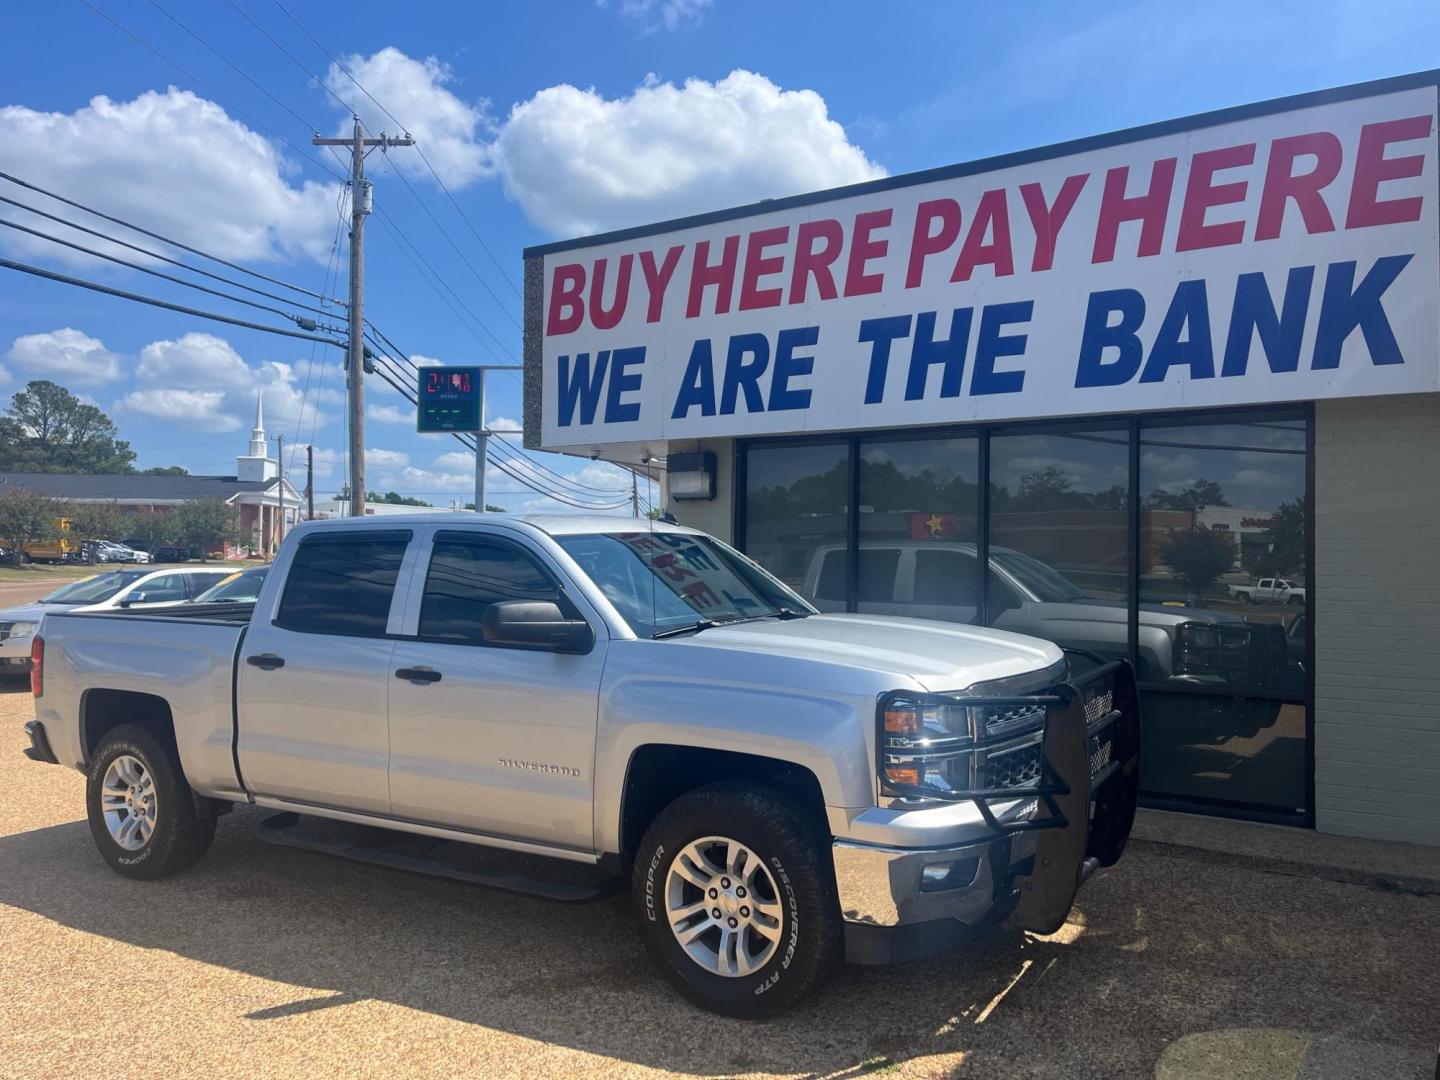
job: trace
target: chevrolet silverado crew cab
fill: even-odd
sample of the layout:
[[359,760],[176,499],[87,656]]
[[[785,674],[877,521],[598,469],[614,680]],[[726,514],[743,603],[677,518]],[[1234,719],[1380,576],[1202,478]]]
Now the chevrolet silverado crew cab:
[[[674,525],[612,518],[434,514],[300,524],[289,534],[255,601],[107,613],[47,612],[35,640],[30,757],[83,770],[92,837],[111,868],[128,878],[161,879],[197,861],[209,845],[219,814],[242,802],[278,812],[256,828],[263,838],[563,900],[588,899],[628,880],[642,937],[664,975],[691,1001],[728,1015],[767,1018],[806,996],[840,960],[879,963],[929,955],[999,921],[1048,933],[1062,925],[1083,880],[1121,857],[1135,812],[1140,734],[1135,682],[1128,666],[1004,631],[906,618],[821,613],[751,560],[705,534]],[[473,853],[474,844],[583,864],[601,883],[590,889],[515,874],[487,875],[438,858],[332,839],[336,820],[380,828],[400,842]]]

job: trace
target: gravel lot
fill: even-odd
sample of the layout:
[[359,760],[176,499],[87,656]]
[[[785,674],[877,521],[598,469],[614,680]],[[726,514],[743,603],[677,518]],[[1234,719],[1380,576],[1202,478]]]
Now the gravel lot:
[[694,1075],[1045,1077],[1432,1077],[1440,1019],[1440,886],[1304,868],[1292,862],[1227,855],[1137,840],[1123,863],[1088,883],[1070,923],[1053,937],[999,935],[982,946],[917,968],[847,969],[817,1002],[766,1027],[710,1017],[676,1000],[651,973],[621,898],[583,907],[563,907],[263,845],[250,836],[260,812],[242,809],[222,820],[215,845],[197,868],[171,881],[139,884],[114,877],[94,851],[82,814],[82,776],[21,758],[21,723],[33,715],[29,695],[0,692],[0,756],[9,777],[0,807],[0,974],[5,1000],[0,1075],[15,1077],[389,1075],[569,1076]]

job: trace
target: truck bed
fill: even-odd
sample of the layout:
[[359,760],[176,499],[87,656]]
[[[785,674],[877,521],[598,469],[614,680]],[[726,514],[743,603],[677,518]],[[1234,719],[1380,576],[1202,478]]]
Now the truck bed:
[[169,711],[185,773],[198,794],[226,798],[243,796],[234,755],[234,686],[236,660],[254,604],[222,603],[96,612],[46,612],[39,634],[44,640],[44,692],[36,701],[37,718],[44,724],[54,752],[66,765],[84,762],[83,733],[88,695],[147,694],[145,707]]

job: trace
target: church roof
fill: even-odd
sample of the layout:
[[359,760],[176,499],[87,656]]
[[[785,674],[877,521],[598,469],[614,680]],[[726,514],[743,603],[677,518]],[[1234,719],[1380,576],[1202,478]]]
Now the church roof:
[[38,492],[59,499],[91,501],[148,502],[180,502],[207,499],[230,499],[239,494],[265,492],[278,484],[278,478],[261,481],[241,481],[235,476],[187,475],[119,475],[32,473],[0,473],[0,491],[23,489]]

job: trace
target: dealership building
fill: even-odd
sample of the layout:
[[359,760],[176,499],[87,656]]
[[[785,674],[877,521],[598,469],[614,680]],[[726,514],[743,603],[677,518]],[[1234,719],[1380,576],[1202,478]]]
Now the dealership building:
[[745,551],[823,610],[915,616],[1003,627],[1136,664],[1144,710],[1143,799],[1152,806],[1307,827],[1325,832],[1440,845],[1440,249],[1436,71],[1246,106],[965,164],[529,249],[526,253],[526,445],[664,470],[667,510]]

